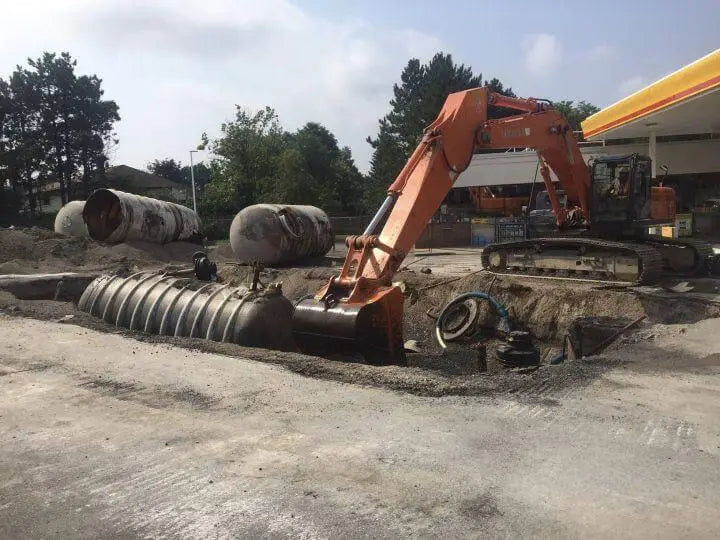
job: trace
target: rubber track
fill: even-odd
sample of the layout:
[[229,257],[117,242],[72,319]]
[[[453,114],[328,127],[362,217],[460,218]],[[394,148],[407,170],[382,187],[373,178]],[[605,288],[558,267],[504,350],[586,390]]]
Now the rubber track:
[[665,245],[684,246],[689,247],[695,250],[695,259],[696,263],[694,268],[691,272],[684,274],[689,276],[703,274],[709,272],[709,260],[714,254],[712,245],[702,240],[688,239],[674,239],[654,238],[647,241],[647,245]]
[[[635,284],[650,283],[661,277],[663,273],[663,259],[661,254],[658,250],[647,244],[610,241],[594,238],[572,237],[551,237],[494,244],[487,246],[481,254],[481,261],[484,268],[494,272],[502,272],[502,270],[491,268],[489,262],[490,253],[502,250],[511,251],[517,249],[531,248],[538,245],[545,247],[578,248],[582,246],[600,250],[615,251],[619,254],[636,256],[639,260],[640,273],[634,281],[628,281]],[[618,281],[615,277],[608,276],[607,281]],[[513,269],[513,273],[522,273],[521,269]],[[534,274],[526,274],[532,278]],[[605,281],[601,277],[600,281]]]

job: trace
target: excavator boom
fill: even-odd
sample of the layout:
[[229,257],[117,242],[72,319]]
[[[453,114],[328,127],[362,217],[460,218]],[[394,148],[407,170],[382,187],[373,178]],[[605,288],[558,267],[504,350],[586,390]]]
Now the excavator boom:
[[[348,252],[342,270],[312,297],[298,302],[293,319],[293,331],[297,342],[304,352],[325,355],[359,350],[364,360],[374,363],[404,363],[402,327],[403,297],[398,287],[392,285],[392,279],[404,259],[458,177],[469,165],[477,148],[536,147],[543,161],[543,175],[548,191],[554,193],[548,169],[553,169],[566,190],[585,212],[589,182],[587,170],[567,123],[559,113],[534,99],[511,98],[493,93],[483,87],[450,94],[437,118],[425,131],[418,146],[388,190],[387,198],[363,235],[347,237]],[[489,105],[515,109],[521,114],[497,120],[488,120]],[[559,225],[566,215],[555,199]]]
[[[578,144],[565,117],[541,100],[513,98],[490,92],[487,88],[476,88],[449,95],[437,118],[424,132],[419,144],[389,189],[386,200],[362,235],[347,237],[348,252],[342,270],[313,296],[298,303],[293,316],[293,335],[304,352],[327,355],[352,351],[372,363],[404,363],[402,328],[403,295],[391,282],[401,263],[461,173],[468,167],[475,151],[516,147],[535,149],[552,214],[542,209],[529,213],[554,223],[556,231],[569,233],[569,237],[540,238],[487,246],[481,256],[483,266],[490,271],[565,275],[569,273],[638,283],[656,278],[665,268],[692,274],[704,269],[708,247],[683,242],[644,238],[649,226],[673,221],[675,194],[671,188],[651,185],[649,159],[635,155],[597,158],[591,171],[585,163]],[[502,107],[519,113],[497,119],[488,119],[488,106]],[[554,173],[567,199],[562,205],[550,172]]]

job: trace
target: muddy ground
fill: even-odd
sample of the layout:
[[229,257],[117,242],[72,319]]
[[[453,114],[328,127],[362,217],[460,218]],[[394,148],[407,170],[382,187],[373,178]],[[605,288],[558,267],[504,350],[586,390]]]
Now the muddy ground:
[[[517,391],[528,386],[566,387],[587,385],[607,369],[610,361],[599,357],[549,366],[549,360],[560,352],[564,338],[576,319],[590,316],[625,322],[643,315],[647,317],[635,333],[635,340],[651,341],[667,324],[692,323],[720,315],[720,305],[683,296],[650,294],[631,288],[588,283],[495,276],[479,271],[456,277],[437,277],[406,269],[395,277],[402,284],[406,294],[404,322],[405,339],[417,340],[422,353],[408,355],[409,367],[392,366],[378,367],[194,339],[146,335],[110,326],[77,310],[74,303],[48,300],[20,300],[0,290],[0,311],[10,315],[57,321],[130,336],[140,341],[170,343],[187,348],[279,364],[304,375],[358,384],[381,386],[422,395],[474,395]],[[59,237],[52,232],[39,229],[0,230],[0,274],[75,271],[113,272],[157,268],[190,268],[192,254],[201,248],[195,244],[177,243],[162,246],[138,243],[109,246],[85,239]],[[492,334],[498,317],[482,303],[479,328],[472,338],[453,344],[444,354],[432,337],[435,322],[427,313],[436,313],[455,296],[468,291],[488,291],[509,309],[514,328],[530,330],[540,348],[543,361],[539,369],[527,372],[507,371],[495,360],[494,349],[501,342]],[[262,270],[261,279],[264,283],[282,281],[284,294],[292,300],[314,292],[339,270],[343,258],[337,255],[312,261],[303,267]],[[237,283],[247,282],[253,273],[250,268],[233,263],[228,245],[206,249],[219,264],[221,281]],[[486,351],[487,371],[479,371],[480,362],[478,349]],[[622,347],[634,339],[624,338],[611,346]]]

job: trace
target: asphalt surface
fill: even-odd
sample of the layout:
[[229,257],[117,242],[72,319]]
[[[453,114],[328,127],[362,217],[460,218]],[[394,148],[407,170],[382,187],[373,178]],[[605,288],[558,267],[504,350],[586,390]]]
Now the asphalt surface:
[[392,537],[716,537],[720,524],[720,336],[719,318],[685,328],[670,328],[617,352],[618,364],[588,386],[574,388],[533,386],[516,392],[486,397],[418,397],[382,389],[307,378],[268,364],[138,341],[69,325],[0,316],[0,538],[255,537],[285,538]]

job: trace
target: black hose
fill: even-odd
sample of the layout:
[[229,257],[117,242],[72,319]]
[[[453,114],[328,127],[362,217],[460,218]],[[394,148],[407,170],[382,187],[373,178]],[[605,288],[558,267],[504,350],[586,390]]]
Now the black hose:
[[492,305],[496,312],[500,315],[501,319],[498,326],[503,332],[508,332],[510,328],[509,321],[509,314],[506,308],[494,297],[482,292],[470,292],[459,295],[445,306],[436,320],[435,329],[435,336],[437,341],[443,349],[448,348],[442,335],[445,319],[451,312],[453,307],[462,302],[468,299],[480,299],[488,301]]

